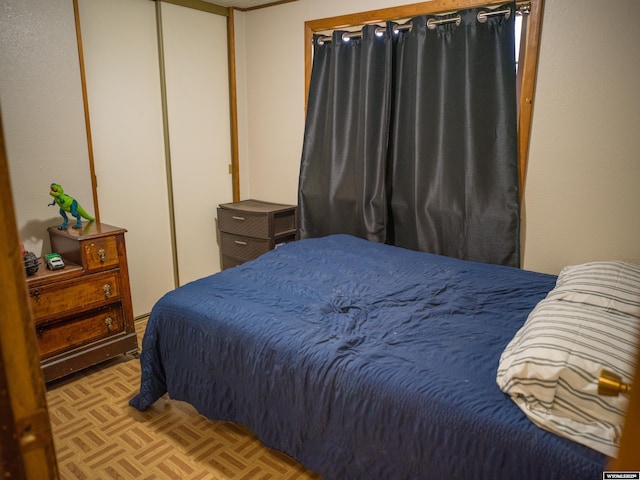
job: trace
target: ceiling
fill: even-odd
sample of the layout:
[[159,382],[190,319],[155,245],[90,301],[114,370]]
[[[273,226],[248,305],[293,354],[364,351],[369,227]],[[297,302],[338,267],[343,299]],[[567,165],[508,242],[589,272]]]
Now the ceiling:
[[[256,8],[262,6],[267,6],[270,4],[285,3],[277,0],[204,0],[212,3],[226,7],[235,7],[239,9],[247,9]],[[294,0],[288,0],[291,1],[296,1]]]

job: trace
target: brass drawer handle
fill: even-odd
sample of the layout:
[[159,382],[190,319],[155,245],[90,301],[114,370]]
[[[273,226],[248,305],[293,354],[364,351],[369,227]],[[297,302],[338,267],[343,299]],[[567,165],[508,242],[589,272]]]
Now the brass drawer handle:
[[247,242],[239,241],[240,240],[235,240],[234,243],[241,246],[246,246],[247,244]]
[[239,221],[245,221],[245,218],[244,217],[236,216],[232,216],[232,219]]
[[105,262],[106,254],[105,250],[106,249],[103,248],[99,249],[98,254],[98,255],[100,259],[100,262],[103,263]]
[[106,284],[103,286],[103,290],[105,298],[110,298],[111,294],[111,288],[110,284]]
[[40,301],[40,293],[38,289],[34,289],[31,294],[35,301],[38,302]]
[[106,323],[107,328],[109,331],[113,330],[113,320],[111,317],[107,317],[104,321],[105,325]]

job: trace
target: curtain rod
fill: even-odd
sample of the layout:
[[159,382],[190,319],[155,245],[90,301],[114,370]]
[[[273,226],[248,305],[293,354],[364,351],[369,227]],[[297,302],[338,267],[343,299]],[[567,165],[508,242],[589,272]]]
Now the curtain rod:
[[[456,10],[451,12],[436,14],[433,16],[448,16],[448,18],[436,19],[431,17],[427,22],[427,27],[432,30],[439,25],[450,23],[454,23],[458,26],[461,22],[461,15],[449,16],[457,13]],[[477,18],[480,23],[485,23],[488,17],[501,14],[504,14],[507,19],[511,14],[511,9],[503,6],[494,7],[491,11],[482,11],[478,13]],[[516,13],[523,14],[530,14],[531,3],[528,1],[516,3]],[[362,30],[351,32],[346,32],[342,35],[342,39],[347,41],[353,38],[360,38],[362,35]],[[393,32],[395,35],[401,31],[411,31],[411,24],[402,24],[400,25],[394,25]],[[326,42],[330,42],[332,38],[329,34],[318,38],[317,42],[321,45]],[[386,31],[386,27],[382,27],[378,26],[375,31],[376,36],[382,36]]]

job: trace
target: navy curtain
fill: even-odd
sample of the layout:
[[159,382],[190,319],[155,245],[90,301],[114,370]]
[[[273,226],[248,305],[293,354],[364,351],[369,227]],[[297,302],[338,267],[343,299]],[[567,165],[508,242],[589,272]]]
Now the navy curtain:
[[342,42],[341,32],[334,33],[331,42],[316,44],[301,166],[299,198],[300,237],[305,238],[341,232],[409,248],[470,260],[519,266],[519,207],[517,147],[516,80],[514,34],[515,4],[509,5],[510,15],[500,14],[477,18],[482,9],[463,10],[447,17],[423,16],[410,20],[411,28],[377,38],[374,27],[365,27],[361,41]]

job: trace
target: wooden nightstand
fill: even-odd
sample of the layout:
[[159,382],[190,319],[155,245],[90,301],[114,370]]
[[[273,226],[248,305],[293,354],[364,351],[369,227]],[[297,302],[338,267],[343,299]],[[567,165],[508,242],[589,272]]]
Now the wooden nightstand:
[[297,236],[297,206],[280,204],[254,200],[245,200],[238,202],[222,204],[217,209],[222,261],[222,269],[233,267],[255,258],[266,252],[275,248],[280,243],[296,240]]
[[58,230],[56,226],[48,229],[52,251],[61,255],[65,262],[65,269],[50,271],[42,262],[37,273],[27,278],[31,307],[35,324],[42,369],[46,382],[50,381],[124,353],[138,353],[138,347],[134,324],[124,235],[125,229],[92,222],[79,229]]

